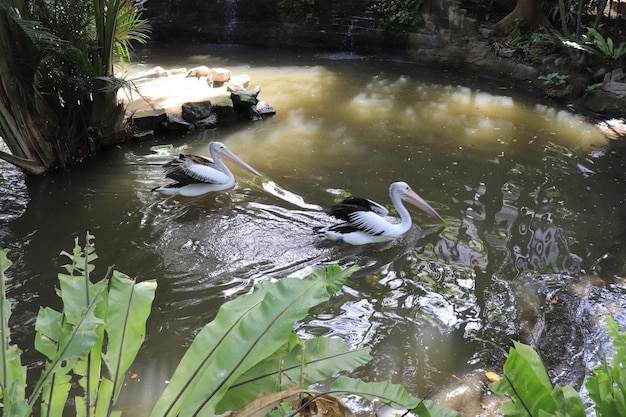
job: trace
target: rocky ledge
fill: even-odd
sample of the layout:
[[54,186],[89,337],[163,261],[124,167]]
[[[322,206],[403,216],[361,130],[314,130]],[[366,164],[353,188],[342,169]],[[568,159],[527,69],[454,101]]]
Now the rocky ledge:
[[199,128],[215,128],[218,124],[229,123],[239,120],[257,121],[275,114],[274,108],[258,98],[260,87],[249,88],[250,77],[246,74],[232,75],[230,70],[222,68],[209,68],[204,65],[190,69],[180,68],[166,70],[160,67],[130,75],[119,75],[130,82],[131,88],[120,92],[120,100],[126,104],[126,117],[136,136],[141,138],[173,132],[187,131]]

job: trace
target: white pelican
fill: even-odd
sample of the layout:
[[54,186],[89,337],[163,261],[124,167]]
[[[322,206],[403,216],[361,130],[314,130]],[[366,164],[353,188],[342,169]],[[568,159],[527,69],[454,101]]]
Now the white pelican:
[[221,160],[219,155],[224,155],[237,164],[258,176],[263,176],[257,171],[234,154],[221,142],[210,142],[209,147],[211,158],[198,155],[181,153],[178,157],[164,165],[166,176],[176,182],[156,187],[152,190],[168,195],[199,196],[209,192],[221,191],[232,188],[235,184],[235,177]]
[[411,216],[402,201],[411,203],[431,216],[444,222],[443,218],[425,201],[404,182],[393,182],[388,190],[394,207],[400,216],[401,223],[391,223],[383,218],[388,215],[388,210],[380,204],[368,199],[357,197],[350,197],[337,204],[333,205],[326,213],[344,222],[336,225],[319,228],[318,232],[324,234],[328,239],[342,241],[354,245],[359,245],[389,241],[399,237],[409,230],[412,224]]

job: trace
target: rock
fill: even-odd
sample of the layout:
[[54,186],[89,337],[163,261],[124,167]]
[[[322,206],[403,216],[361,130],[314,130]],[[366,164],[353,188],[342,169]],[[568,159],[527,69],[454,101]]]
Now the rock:
[[247,94],[257,99],[259,92],[260,94],[261,87],[259,86],[257,86],[252,89],[247,91],[246,94]]
[[150,79],[163,77],[169,75],[169,72],[157,65],[156,67],[150,70],[142,71],[138,72],[129,78],[129,80],[136,80],[144,78],[145,79]]
[[203,66],[200,66],[189,69],[186,74],[186,78],[195,77],[198,79],[202,77],[207,77],[210,71],[209,67]]
[[229,81],[231,75],[231,71],[226,69],[220,68],[212,68],[207,76],[207,84],[211,87],[215,88],[223,86],[225,82]]
[[250,78],[247,74],[241,74],[243,75],[232,76],[226,85],[228,91],[233,92],[240,91],[244,91],[249,86]]
[[177,115],[173,114],[168,114],[168,118],[167,125],[168,129],[172,131],[177,131],[184,130],[189,131],[194,129],[194,125],[188,122],[187,122]]
[[[219,124],[233,122],[244,117],[249,120],[255,121],[276,114],[275,109],[265,102],[259,102],[257,97],[261,89],[259,85],[246,91],[250,78],[247,74],[232,76],[230,70],[222,68],[210,68],[202,65],[186,70],[182,68],[170,71],[158,67],[149,74],[172,74],[171,76],[140,80],[136,85],[137,89],[131,96],[119,94],[120,100],[127,103],[126,112],[137,133],[152,130],[156,135],[163,131],[187,131],[197,128],[214,128]],[[205,77],[216,80],[215,84],[229,79],[229,88],[207,88],[203,82],[198,83],[194,78],[199,79]],[[142,77],[147,73],[142,72]]]
[[212,105],[211,101],[204,101],[200,102],[187,102],[182,104],[182,119],[188,122],[193,122],[197,120],[207,118],[211,113],[212,109]]
[[214,128],[217,126],[218,122],[218,118],[217,114],[213,113],[211,113],[208,117],[198,120],[195,121],[194,124],[196,128]]
[[[231,93],[231,97],[235,111],[236,111],[249,119],[253,121],[261,120],[264,116],[260,112],[258,106],[259,101],[257,97],[261,87],[256,87],[256,88],[246,92],[235,92]],[[263,102],[260,109],[269,115],[275,113],[272,107]]]
[[149,130],[160,130],[167,123],[168,119],[166,111],[162,107],[157,109],[153,109],[146,111],[138,112],[133,115],[131,119],[132,123],[138,131]]
[[439,35],[435,33],[419,33],[415,32],[408,35],[408,41],[410,46],[414,48],[418,48],[433,49],[444,47],[446,44],[446,40]]
[[488,381],[483,370],[478,370],[442,388],[429,398],[439,405],[445,406],[458,411],[464,416],[491,416],[495,417],[499,415],[500,406],[503,402],[508,400],[508,398],[494,394],[488,389]]
[[612,116],[623,117],[626,115],[626,74],[620,69],[619,69],[606,74],[603,82],[594,89],[588,91],[582,98],[578,100],[576,104],[580,105],[595,113],[603,114]]
[[237,114],[235,111],[233,102],[230,97],[224,97],[214,103],[212,108],[214,113],[216,114],[220,122],[228,122],[237,119]]
[[478,29],[480,36],[484,39],[488,39],[493,35],[494,31],[494,29],[493,28],[485,27],[481,27]]
[[206,76],[210,78],[214,81],[223,82],[228,82],[231,77],[231,71],[227,69],[221,68],[212,68],[208,76]]
[[137,132],[133,134],[132,138],[139,141],[152,140],[155,138],[155,131],[151,129],[150,130],[146,130]]
[[613,71],[605,74],[603,82],[600,86],[601,89],[605,91],[610,92],[619,96],[626,96],[626,75],[622,69],[617,69]]
[[276,113],[275,109],[267,103],[261,100],[259,100],[256,105],[255,107],[258,113],[264,118],[266,117],[275,115]]
[[[443,387],[429,399],[433,401],[438,405],[444,406],[457,411],[463,416],[497,417],[501,415],[499,413],[501,404],[509,399],[508,398],[494,394],[489,390],[487,386],[489,382],[482,370],[477,371],[453,382],[448,385]],[[392,417],[400,415],[414,417],[415,415],[405,410],[396,410],[385,405],[375,411],[376,417]]]

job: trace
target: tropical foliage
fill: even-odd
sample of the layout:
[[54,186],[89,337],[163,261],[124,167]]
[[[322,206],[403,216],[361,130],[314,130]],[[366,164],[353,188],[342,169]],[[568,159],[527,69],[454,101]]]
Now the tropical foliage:
[[[578,392],[570,386],[561,387],[553,385],[539,356],[531,347],[514,341],[503,369],[504,377],[498,382],[490,384],[490,389],[495,393],[508,396],[510,400],[502,405],[503,417],[586,417],[586,411],[582,400]],[[616,323],[612,318],[607,317],[607,329],[617,353],[610,362],[605,358],[601,364],[593,368],[593,375],[588,377],[586,385],[590,398],[594,403],[596,417],[609,417],[626,416],[626,333],[620,332]]]
[[[70,261],[64,266],[65,272],[58,275],[59,285],[58,293],[63,303],[63,310],[59,312],[47,307],[41,308],[36,321],[35,349],[45,356],[43,369],[31,393],[27,397],[26,388],[27,367],[21,364],[19,348],[11,343],[9,323],[11,306],[6,294],[7,279],[5,273],[11,264],[7,257],[7,250],[0,250],[0,297],[2,349],[3,354],[0,360],[1,383],[0,390],[4,415],[13,417],[30,416],[35,407],[40,407],[42,416],[61,416],[68,403],[74,403],[76,416],[101,416],[120,415],[112,410],[121,391],[126,373],[136,356],[145,338],[145,325],[155,294],[156,284],[154,280],[138,283],[121,273],[110,269],[104,278],[92,283],[91,276],[94,270],[93,261],[97,258],[91,236],[87,235],[84,249],[76,242],[73,253],[63,253]],[[80,393],[70,389],[74,383],[81,387]],[[72,391],[72,401],[68,402]]]
[[[327,393],[308,389],[311,384],[329,379],[339,372],[353,370],[371,359],[368,348],[350,350],[345,342],[339,338],[319,337],[303,340],[293,330],[296,322],[303,319],[310,308],[326,301],[340,289],[355,268],[342,271],[337,265],[315,271],[305,279],[291,278],[259,284],[253,292],[221,305],[215,318],[198,333],[153,410],[152,416],[211,415],[237,409],[240,417],[277,408],[287,414],[307,413],[311,410],[325,410],[329,416],[351,415],[351,411],[335,394],[355,394],[367,399],[377,398],[387,405],[401,409],[412,409],[421,416],[459,417],[459,413],[410,396],[402,386],[385,382],[366,382],[345,376],[335,379]],[[121,273],[110,268],[102,279],[92,282],[97,256],[89,233],[82,248],[77,239],[72,253],[61,253],[70,260],[60,275],[58,293],[64,304],[61,312],[41,307],[36,323],[35,348],[47,359],[31,393],[27,395],[27,367],[21,364],[21,350],[11,343],[9,321],[12,307],[6,295],[7,277],[5,273],[11,264],[5,250],[0,250],[0,325],[3,354],[0,358],[0,398],[5,417],[30,416],[35,407],[41,408],[41,416],[61,416],[70,404],[74,404],[76,416],[120,416],[114,407],[122,388],[124,379],[144,340],[146,323],[156,291],[156,282],[151,280],[138,283]]]
[[116,51],[121,58],[128,60],[132,41],[146,42],[150,27],[146,21],[139,18],[139,12],[133,6],[131,0],[68,0],[38,1],[0,0],[0,135],[11,152],[0,152],[0,157],[32,174],[40,174],[59,167],[66,167],[82,160],[104,145],[118,141],[126,135],[124,128],[124,108],[117,100],[117,91],[127,85],[124,81],[114,77],[113,62]]

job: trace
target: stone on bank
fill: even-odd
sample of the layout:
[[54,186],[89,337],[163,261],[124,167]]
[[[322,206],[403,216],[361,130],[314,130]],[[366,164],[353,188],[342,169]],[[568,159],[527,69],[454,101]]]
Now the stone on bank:
[[157,132],[163,134],[198,128],[214,128],[222,124],[242,120],[257,121],[275,115],[275,109],[265,102],[259,100],[260,86],[247,90],[251,78],[247,74],[233,75],[230,70],[222,68],[210,68],[206,66],[199,66],[190,69],[182,68],[167,70],[160,67],[130,75],[126,74],[118,75],[131,83],[132,91],[120,92],[120,100],[125,103],[127,112],[126,118],[135,131],[135,138],[144,138],[149,136],[146,132]]

